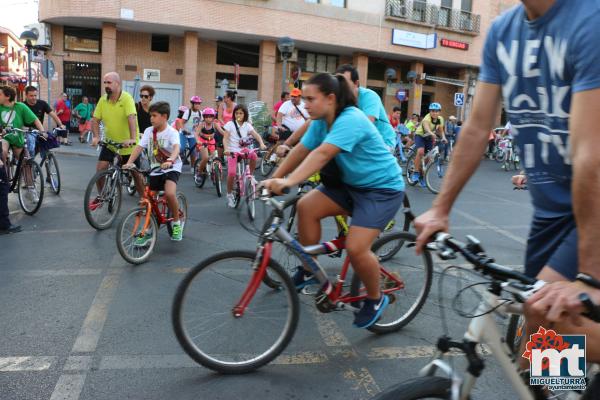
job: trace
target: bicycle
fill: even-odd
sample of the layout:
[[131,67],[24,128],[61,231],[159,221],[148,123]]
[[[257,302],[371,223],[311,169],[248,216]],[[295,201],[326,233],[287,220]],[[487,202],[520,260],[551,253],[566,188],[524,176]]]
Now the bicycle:
[[[198,158],[194,166],[194,181],[197,187],[201,188],[204,186],[207,176],[210,176],[211,181],[216,190],[218,198],[222,196],[222,186],[223,166],[215,146],[208,145],[209,157],[206,166],[206,171],[200,171],[199,166],[201,162],[200,155]],[[199,155],[201,149],[207,145],[200,143],[196,145]]]
[[[191,269],[178,286],[172,307],[172,323],[178,341],[188,355],[201,365],[221,373],[245,373],[256,369],[275,359],[286,347],[293,337],[299,318],[299,297],[291,278],[271,255],[273,243],[280,242],[294,250],[298,257],[312,269],[320,283],[320,290],[314,295],[315,307],[322,313],[346,310],[357,311],[367,294],[357,274],[347,279],[350,261],[346,258],[339,274],[333,283],[313,256],[333,253],[345,246],[343,238],[309,246],[302,246],[285,228],[285,210],[298,202],[298,197],[282,202],[270,197],[267,191],[263,189],[259,199],[271,208],[271,212],[262,228],[256,231],[259,237],[256,251],[226,251],[210,257]],[[380,267],[382,292],[389,297],[390,304],[379,320],[368,329],[375,333],[388,333],[398,331],[415,317],[425,302],[431,285],[433,267],[430,253],[426,250],[420,258],[411,250]],[[396,232],[376,240],[372,248],[375,253],[391,240],[403,240],[412,245],[417,238],[409,232]]]
[[15,158],[11,147],[9,147],[5,165],[8,180],[10,183],[9,192],[17,193],[20,206],[23,211],[28,215],[33,215],[38,211],[42,204],[44,192],[43,174],[41,168],[29,154],[28,149],[31,145],[29,143],[32,138],[41,134],[36,130],[25,130],[14,128],[6,128],[3,134],[9,134],[14,133],[24,135],[25,143],[18,158]]
[[105,170],[99,171],[92,177],[87,186],[84,197],[84,211],[86,219],[91,226],[98,230],[108,229],[112,225],[118,214],[121,206],[122,196],[122,186],[125,186],[130,193],[133,185],[133,193],[135,193],[135,182],[130,172],[121,168],[122,156],[118,154],[118,150],[126,147],[121,144],[108,139],[99,142],[99,146],[106,147],[112,147],[115,151],[115,155],[111,166]]
[[[499,146],[502,151],[499,157],[497,153],[497,157],[496,160],[502,163],[502,169],[508,172],[511,168],[511,166],[514,167],[514,170],[519,170],[520,164],[520,160],[518,155],[516,151],[515,151],[513,139],[509,138],[501,139]],[[497,158],[500,157],[500,159]]]
[[[440,153],[440,150],[437,145],[434,145],[431,150],[421,157],[421,171],[423,171],[426,185],[429,191],[434,194],[438,194],[441,188],[443,178],[446,172],[447,164],[443,159]],[[409,185],[414,186],[419,182],[413,179],[412,175],[416,170],[414,162],[416,155],[416,150],[407,161],[407,165],[406,180]]]
[[[471,321],[462,341],[454,341],[444,335],[437,342],[438,353],[434,360],[421,369],[419,377],[391,387],[376,396],[373,400],[408,400],[428,398],[455,399],[468,399],[477,380],[484,368],[484,363],[476,350],[478,345],[484,343],[489,347],[492,355],[498,362],[520,399],[533,400],[541,393],[533,393],[531,387],[526,384],[519,374],[516,362],[504,341],[494,318],[494,313],[522,315],[522,304],[545,283],[498,264],[486,254],[478,240],[472,236],[467,236],[468,244],[461,243],[445,233],[439,233],[427,248],[435,252],[444,260],[454,259],[459,254],[473,266],[473,271],[485,277],[488,281],[478,284],[486,284],[488,289],[483,292],[480,304],[473,315],[466,315],[457,310],[462,316],[470,317]],[[463,380],[443,357],[453,348],[465,354],[468,364],[467,375]],[[600,323],[600,307],[594,305],[585,294],[581,299],[586,308],[588,317]],[[503,293],[512,295],[512,300],[501,297]],[[447,377],[434,376],[437,371],[444,373]],[[453,304],[457,303],[462,291],[456,296]],[[442,319],[445,323],[443,311],[441,307]]]
[[241,198],[246,198],[246,202],[248,215],[251,220],[254,220],[256,213],[256,207],[255,203],[256,197],[256,190],[257,182],[248,164],[249,157],[253,152],[255,155],[257,150],[249,147],[251,142],[249,141],[243,143],[243,140],[240,140],[240,144],[241,148],[240,152],[235,153],[231,153],[230,157],[234,157],[237,159],[236,168],[236,172],[233,189],[235,208],[237,208],[241,202]]
[[[167,202],[162,191],[157,192],[150,190],[150,188],[146,183],[144,194],[141,198],[138,207],[131,210],[126,214],[118,225],[116,239],[117,247],[120,254],[126,261],[132,264],[140,264],[145,262],[150,256],[155,248],[159,230],[161,225],[166,225],[170,237],[173,229],[172,224],[174,219],[172,214],[168,207]],[[184,230],[187,219],[187,201],[182,192],[177,192],[176,196],[179,206],[179,215],[182,231]],[[150,171],[141,171],[135,167],[131,169],[145,175],[146,179],[153,170],[160,169],[160,167],[156,167]],[[140,238],[149,237],[148,241],[142,246],[135,242]]]
[[65,131],[58,128],[55,128],[52,133],[48,132],[48,138],[45,138],[41,135],[37,135],[36,142],[36,155],[38,151],[41,156],[41,160],[39,164],[41,168],[46,170],[46,182],[48,183],[54,194],[59,195],[61,188],[61,180],[59,167],[57,159],[55,155],[51,150],[60,146],[57,137],[59,133]]

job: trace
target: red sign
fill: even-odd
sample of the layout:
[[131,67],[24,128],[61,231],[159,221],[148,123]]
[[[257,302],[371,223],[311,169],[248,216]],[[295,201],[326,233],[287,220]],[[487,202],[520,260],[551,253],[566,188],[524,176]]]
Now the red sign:
[[442,38],[440,42],[441,46],[446,47],[463,50],[468,50],[469,46],[469,44],[464,42],[456,41],[448,39]]

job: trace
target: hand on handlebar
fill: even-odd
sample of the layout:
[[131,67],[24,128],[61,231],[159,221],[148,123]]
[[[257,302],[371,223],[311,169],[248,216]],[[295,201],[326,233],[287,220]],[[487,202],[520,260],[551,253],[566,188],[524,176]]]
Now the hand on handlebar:
[[136,167],[134,163],[128,163],[123,165],[122,164],[122,169],[129,170],[134,169]]
[[438,232],[447,232],[449,228],[449,218],[447,213],[444,213],[435,208],[432,208],[415,219],[414,223],[418,235],[416,243],[416,251],[419,256],[422,253],[423,249],[428,242],[432,240],[433,235]]
[[560,281],[547,284],[528,299],[527,303],[526,314],[552,322],[559,322],[564,321],[566,317],[570,318],[572,323],[577,326],[582,325],[582,319],[581,314],[586,311],[583,304],[579,298],[579,294],[587,293],[595,305],[600,305],[600,289],[596,289],[578,281]]
[[277,156],[281,157],[282,158],[286,156],[287,154],[291,149],[290,147],[284,144],[277,146],[276,152]]
[[281,195],[289,192],[289,188],[290,186],[287,179],[276,178],[274,179],[268,179],[261,182],[260,186],[267,189],[272,193],[276,195]]
[[129,147],[136,144],[136,140],[134,139],[131,139],[127,140],[122,143],[123,147]]
[[520,175],[514,175],[511,180],[513,185],[518,189],[523,189],[527,183],[527,176],[522,174],[518,174]]

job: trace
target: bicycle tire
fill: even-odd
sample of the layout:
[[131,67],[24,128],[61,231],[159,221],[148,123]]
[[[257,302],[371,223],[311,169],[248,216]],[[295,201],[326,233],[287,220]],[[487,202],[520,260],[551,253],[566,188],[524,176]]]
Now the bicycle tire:
[[29,189],[26,184],[26,174],[22,166],[20,172],[18,184],[18,198],[21,209],[28,215],[34,215],[40,208],[43,200],[44,190],[44,180],[42,170],[38,163],[30,159],[25,161],[25,164],[30,166],[33,182],[34,189],[37,193],[37,201],[33,201],[29,204],[26,197],[29,193]]
[[214,177],[214,183],[217,194],[218,197],[222,197],[222,165],[220,161],[216,160],[213,163],[213,168],[212,173]]
[[[435,156],[437,157],[426,167],[425,172],[425,179],[426,185],[430,192],[434,194],[438,194],[441,188],[442,183],[441,181],[445,173],[445,164],[440,162],[439,156]],[[442,176],[440,178],[440,172],[438,169],[442,170],[441,174]],[[435,181],[439,178],[439,182]]]
[[[112,176],[115,171],[112,167],[107,170],[99,171],[94,175],[88,184],[84,197],[84,211],[86,219],[92,227],[98,230],[102,230],[110,228],[114,222],[120,210],[122,197],[122,191],[118,175],[114,180]],[[96,190],[96,182],[102,178],[105,178],[105,185],[101,195],[115,196],[115,199],[109,199],[109,203],[106,205],[111,217],[102,223],[97,221],[91,213],[96,210],[90,210],[90,202],[92,195],[92,191]],[[106,186],[108,180],[109,186]]]
[[505,157],[505,153],[503,150],[499,149],[497,149],[494,153],[494,158],[496,162],[500,163],[504,162]]
[[[383,319],[392,311],[391,307],[397,302],[403,302],[400,295],[413,290],[411,285],[392,293],[388,294],[390,298],[390,304],[380,320],[367,329],[378,334],[388,333],[397,331],[409,323],[419,312],[423,306],[428,296],[431,286],[433,275],[433,263],[431,253],[426,249],[420,258],[423,264],[421,272],[421,266],[412,267],[406,260],[411,256],[415,256],[412,247],[404,246],[405,243],[413,244],[416,240],[416,235],[408,232],[397,232],[391,234],[385,235],[379,238],[373,243],[372,250],[377,256],[378,250],[386,244],[392,241],[402,241],[404,247],[408,249],[397,261],[388,259],[390,262],[389,267],[385,269],[393,274],[392,268],[398,265],[403,267],[401,276],[406,286],[408,275],[411,282],[423,284],[416,298],[405,313],[389,322]],[[362,283],[358,275],[354,272],[351,283],[350,294],[353,297],[358,295],[365,290],[361,289]],[[395,284],[388,279],[386,282],[385,275],[381,280],[381,285],[385,287],[390,284]],[[379,259],[380,263],[385,261]],[[401,304],[399,303],[393,308]]]
[[[232,263],[239,260],[253,264],[256,254],[252,251],[227,251],[207,258],[189,271],[178,286],[172,306],[172,322],[176,337],[186,353],[196,362],[217,372],[228,374],[238,374],[250,372],[265,365],[277,357],[287,346],[291,340],[297,327],[299,316],[299,301],[293,284],[290,278],[275,260],[270,259],[267,271],[270,276],[277,276],[279,284],[275,289],[260,284],[244,315],[237,318],[232,314],[232,308],[239,300],[247,284],[243,278],[238,278],[245,273],[252,275],[252,268],[241,268],[231,269],[236,279],[226,278],[227,269],[220,273],[213,272],[221,262]],[[227,356],[226,352],[232,348],[231,340],[240,339],[240,348],[247,352],[248,344],[262,344],[266,333],[263,326],[258,326],[259,332],[255,336],[247,329],[240,329],[239,325],[243,325],[252,317],[254,312],[261,313],[260,319],[264,321],[269,315],[260,309],[261,301],[268,301],[283,296],[287,301],[288,308],[279,306],[273,311],[282,311],[286,313],[281,331],[272,344],[270,339],[266,345],[266,350],[256,356],[252,354],[241,354],[234,351],[231,360],[224,360]],[[197,291],[199,295],[218,296],[225,312],[215,312],[214,308],[205,311],[214,317],[225,318],[225,322],[211,325],[210,332],[203,332],[208,340],[214,341],[213,347],[218,354],[209,354],[211,343],[203,343],[201,350],[193,339],[198,339],[202,334],[191,339],[186,322],[186,307],[191,307],[197,320],[205,322],[201,315],[206,307],[196,307],[196,303],[187,304],[186,300],[193,295],[196,287],[195,283],[203,278],[195,279],[199,274],[204,277],[206,288],[202,287]],[[211,277],[230,285],[236,285],[235,289],[224,289],[221,284],[208,281]],[[241,360],[243,356],[252,357],[247,360]],[[219,328],[223,328],[223,333],[216,332]],[[272,321],[271,328],[276,325]],[[236,325],[235,329],[228,325]]]
[[235,204],[234,208],[236,208],[239,206],[241,198],[240,188],[240,184],[237,175],[234,181],[233,193],[234,197],[234,204]]
[[407,183],[411,186],[415,186],[418,182],[417,180],[412,180],[412,175],[415,170],[415,166],[414,162],[416,154],[416,152],[415,152],[409,156],[407,160],[406,165],[406,179]]
[[56,157],[52,152],[48,152],[46,156],[45,164],[47,176],[46,180],[50,180],[50,188],[52,189],[53,193],[57,195],[60,194],[61,186],[61,180],[59,166]]
[[247,213],[250,221],[254,221],[256,216],[256,206],[255,202],[256,198],[255,188],[251,181],[252,177],[245,180],[245,191],[246,203]]
[[443,399],[451,399],[452,379],[434,376],[425,376],[416,378],[397,384],[386,389],[371,400],[412,400],[432,398]]
[[[125,232],[127,223],[131,217],[140,219],[133,225],[137,228],[143,228],[147,210],[145,207],[138,207],[133,209],[122,218],[117,228],[116,240],[118,251],[125,261],[137,265],[146,262],[151,255],[156,244],[159,230],[157,222],[153,214],[150,217],[150,222],[151,238],[148,246],[136,246],[134,242],[138,235],[138,233],[131,234],[127,236]],[[136,248],[145,248],[146,250],[136,257],[130,254],[128,250],[132,250]],[[125,240],[130,240],[131,242],[127,246],[124,244]]]
[[201,188],[204,186],[206,179],[206,175],[197,170],[200,163],[202,161],[198,158],[195,163],[193,169],[194,167],[194,172],[193,176],[196,187]]
[[525,333],[524,318],[522,315],[515,314],[511,314],[509,320],[505,338],[507,344],[513,355],[519,352],[522,340]]
[[409,158],[412,157],[414,157],[415,152],[416,152],[414,148],[412,146],[406,151],[405,158],[406,156],[406,161],[401,164],[402,172],[402,173],[405,177],[407,175]]
[[267,151],[262,158],[260,169],[261,174],[263,177],[267,177],[272,172],[274,168],[276,163],[270,162],[270,158],[274,151],[276,151],[274,146],[272,151]]
[[[180,221],[182,230],[182,234],[183,233],[187,224],[188,206],[187,200],[182,192],[177,192],[176,197],[178,202],[180,214]],[[167,229],[169,236],[172,236],[172,222],[166,222]],[[173,217],[171,212],[169,209],[167,217],[169,218]]]

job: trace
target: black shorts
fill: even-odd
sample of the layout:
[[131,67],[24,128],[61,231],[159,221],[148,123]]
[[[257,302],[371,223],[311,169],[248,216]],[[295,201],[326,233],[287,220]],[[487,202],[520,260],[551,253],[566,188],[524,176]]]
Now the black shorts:
[[160,175],[151,175],[149,178],[149,184],[150,190],[155,191],[159,191],[164,190],[166,180],[174,181],[172,182],[177,183],[180,175],[180,173],[176,171],[170,171]]
[[[98,161],[103,161],[107,162],[112,163],[114,159],[116,153],[111,150],[107,147],[103,146],[99,155]],[[123,155],[121,156],[122,158],[121,165],[123,165],[127,163],[129,159],[130,155]],[[134,163],[139,169],[140,167],[140,161],[139,156]]]
[[65,125],[65,130],[57,130],[57,136],[60,137],[64,138],[68,138],[68,135],[70,127],[70,122],[66,123],[62,123]]

